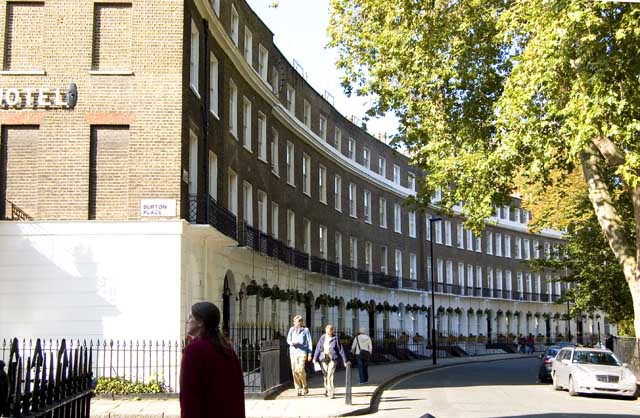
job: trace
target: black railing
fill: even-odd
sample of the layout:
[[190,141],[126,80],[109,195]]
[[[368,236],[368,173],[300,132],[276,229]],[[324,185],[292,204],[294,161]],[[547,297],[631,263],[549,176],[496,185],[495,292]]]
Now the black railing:
[[31,221],[34,219],[16,205],[9,200],[5,200],[7,206],[5,209],[5,214],[0,214],[3,218],[7,220],[20,221]]
[[19,339],[15,338],[11,341],[8,362],[8,387],[9,399],[4,411],[0,409],[0,416],[23,417],[39,417],[44,416],[90,418],[90,400],[92,393],[91,385],[92,377],[92,348],[78,347],[68,350],[64,338],[55,352],[47,352],[43,350],[41,340],[37,340],[33,349],[33,354],[28,356],[25,364],[19,345]]
[[197,194],[191,194],[191,192],[188,196],[189,220],[189,222],[193,223],[197,223],[198,207],[199,200]]
[[227,209],[219,205],[216,200],[209,196],[208,203],[208,223],[222,233],[227,236],[237,240],[237,225],[236,216]]
[[338,263],[332,262],[319,257],[311,256],[311,271],[334,277],[339,277],[340,268]]

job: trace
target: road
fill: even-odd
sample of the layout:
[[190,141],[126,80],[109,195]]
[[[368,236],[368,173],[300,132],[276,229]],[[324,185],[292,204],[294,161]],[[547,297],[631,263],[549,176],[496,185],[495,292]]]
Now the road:
[[537,383],[537,373],[540,360],[536,357],[527,358],[456,366],[423,373],[402,381],[384,392],[375,417],[403,418],[416,417],[455,418],[504,418],[527,417],[552,418],[558,417],[569,418],[589,418],[602,417],[613,418],[640,417],[640,401],[632,401],[618,398],[595,396],[570,397],[566,391],[554,391],[550,384]]

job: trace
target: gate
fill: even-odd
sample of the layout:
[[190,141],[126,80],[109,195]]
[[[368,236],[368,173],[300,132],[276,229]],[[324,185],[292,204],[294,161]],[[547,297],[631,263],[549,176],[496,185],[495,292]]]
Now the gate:
[[91,380],[92,374],[90,365],[92,361],[92,348],[78,347],[67,351],[65,339],[63,339],[57,352],[44,352],[39,338],[36,342],[33,355],[28,357],[25,363],[21,356],[17,338],[13,338],[11,345],[8,366],[9,394],[8,404],[0,406],[0,416],[11,417],[65,417],[90,418],[90,399],[92,395]]

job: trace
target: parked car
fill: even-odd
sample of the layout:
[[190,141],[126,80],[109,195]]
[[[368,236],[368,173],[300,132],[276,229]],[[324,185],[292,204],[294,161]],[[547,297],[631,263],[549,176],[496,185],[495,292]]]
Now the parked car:
[[539,368],[538,377],[541,382],[550,381],[551,379],[552,362],[555,357],[562,347],[557,345],[553,345],[546,348],[545,352],[538,357],[543,360],[542,361]]
[[612,352],[604,349],[576,347],[564,347],[558,353],[552,363],[552,369],[551,376],[554,390],[568,389],[570,395],[574,396],[580,393],[588,393],[614,395],[618,395],[637,399],[636,377],[626,364],[621,364]]

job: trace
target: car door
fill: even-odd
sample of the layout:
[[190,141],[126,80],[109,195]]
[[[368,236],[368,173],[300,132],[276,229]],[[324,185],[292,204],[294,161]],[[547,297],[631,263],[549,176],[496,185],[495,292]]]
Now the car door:
[[561,386],[566,387],[568,383],[567,380],[567,369],[570,363],[571,351],[568,349],[563,349],[558,355],[555,360],[556,372],[556,378],[557,384]]

